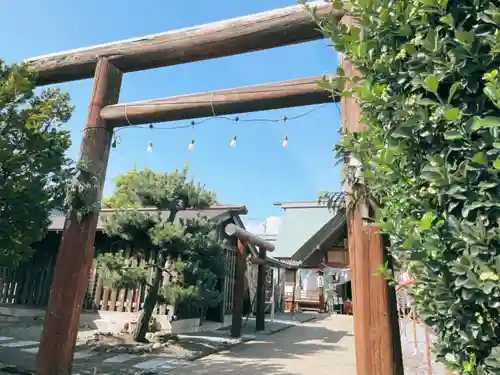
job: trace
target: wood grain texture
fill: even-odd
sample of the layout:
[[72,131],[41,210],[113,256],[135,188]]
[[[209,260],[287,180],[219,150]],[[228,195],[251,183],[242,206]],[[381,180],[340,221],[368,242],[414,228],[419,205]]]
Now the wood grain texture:
[[[356,370],[358,375],[402,375],[403,368],[400,350],[397,349],[396,335],[392,335],[395,329],[391,309],[391,298],[395,297],[390,292],[388,284],[382,277],[373,275],[386,260],[383,239],[377,228],[371,227],[364,220],[369,214],[368,204],[359,202],[353,210],[348,213],[348,244],[350,265],[352,269],[352,283],[356,363]],[[344,129],[348,132],[362,132],[368,129],[360,123],[362,117],[358,103],[355,99],[346,97],[341,99],[341,118]],[[358,75],[354,65],[349,61],[341,57],[339,63],[347,75]]]
[[234,278],[232,298],[232,322],[230,332],[232,338],[241,338],[243,322],[243,306],[245,290],[245,280],[246,276],[245,269],[246,244],[238,239],[237,242],[238,252],[237,250],[234,266]]
[[[38,72],[38,85],[72,81],[92,77],[99,58],[106,58],[124,73],[174,65],[233,55],[311,41],[323,38],[310,16],[301,5],[297,5],[280,9],[173,31],[79,49],[27,59],[26,62]],[[333,10],[329,2],[314,2],[319,17],[330,12],[341,13]]]
[[[256,331],[263,331],[265,328],[265,324],[266,292],[265,288],[266,280],[266,267],[267,269],[265,262],[258,265],[257,285],[256,296]],[[262,260],[266,259],[266,248],[259,248],[259,256]]]
[[317,81],[324,78],[323,76],[314,77],[224,90],[130,103],[112,105],[105,107],[101,110],[101,117],[113,126],[135,125],[149,123],[164,122],[198,118],[234,114],[325,103],[336,101],[339,98],[332,98],[328,92],[318,86]]
[[[95,234],[99,212],[95,211],[79,220],[75,211],[71,210],[65,222],[54,272],[49,301],[44,320],[43,330],[38,358],[37,375],[71,375],[72,362],[79,324],[79,320],[87,284],[89,272],[93,261]],[[97,64],[81,149],[80,158],[97,177],[94,188],[88,191],[91,201],[100,201],[102,194],[110,149],[112,134],[106,123],[100,116],[100,111],[103,106],[118,102],[122,77],[122,73],[104,58]]]

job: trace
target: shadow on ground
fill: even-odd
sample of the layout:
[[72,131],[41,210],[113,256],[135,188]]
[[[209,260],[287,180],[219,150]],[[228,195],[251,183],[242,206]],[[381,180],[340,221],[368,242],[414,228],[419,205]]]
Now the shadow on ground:
[[259,374],[303,374],[299,370],[295,371],[290,366],[290,360],[300,360],[305,357],[312,358],[316,356],[336,356],[345,357],[347,361],[354,363],[354,356],[345,345],[339,344],[344,337],[352,337],[351,331],[329,329],[321,326],[317,320],[312,322],[297,326],[272,335],[263,335],[254,340],[219,353],[199,360],[192,365],[178,370],[174,374],[197,374],[201,375],[226,374],[242,375]]
[[[39,340],[43,329],[44,311],[39,309],[32,309],[37,310],[38,314],[20,316],[10,315],[0,315],[0,330],[1,336],[11,336],[19,339],[32,340]],[[98,312],[86,312],[86,320],[79,323],[79,333],[93,332],[97,331],[97,324],[93,321],[100,319]]]
[[[235,358],[251,358],[260,359],[275,358],[288,359],[294,357],[309,355],[323,351],[337,351],[341,352],[345,349],[338,344],[341,339],[349,334],[347,331],[333,331],[322,327],[316,326],[313,322],[299,326],[293,327],[293,335],[286,335],[291,338],[286,346],[281,345],[276,342],[281,337],[280,333],[260,337],[244,345],[236,347],[226,354],[227,356]],[[258,345],[258,350],[246,350],[252,345]],[[283,334],[289,333],[284,330]]]

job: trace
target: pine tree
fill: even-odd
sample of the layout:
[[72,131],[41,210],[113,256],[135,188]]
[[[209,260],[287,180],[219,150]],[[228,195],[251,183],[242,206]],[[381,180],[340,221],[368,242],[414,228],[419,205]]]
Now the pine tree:
[[[157,303],[175,304],[181,302],[193,303],[203,316],[207,307],[218,304],[222,295],[216,290],[217,283],[224,273],[224,262],[223,251],[217,242],[215,225],[203,217],[186,220],[180,220],[176,218],[179,211],[187,209],[205,209],[216,203],[215,195],[203,186],[187,180],[187,168],[169,173],[155,173],[148,169],[141,171],[132,171],[118,178],[116,182],[117,189],[114,195],[104,203],[106,207],[117,209],[106,221],[106,232],[110,235],[119,237],[132,243],[136,249],[156,254],[155,262],[147,266],[154,268],[151,284],[147,282],[147,269],[131,265],[122,253],[101,255],[98,259],[98,267],[107,285],[118,288],[132,288],[142,284],[147,285],[147,293],[134,336],[135,341],[144,341],[152,314]],[[169,275],[169,282],[162,289],[164,272]],[[154,208],[157,210],[142,210],[138,208]]]

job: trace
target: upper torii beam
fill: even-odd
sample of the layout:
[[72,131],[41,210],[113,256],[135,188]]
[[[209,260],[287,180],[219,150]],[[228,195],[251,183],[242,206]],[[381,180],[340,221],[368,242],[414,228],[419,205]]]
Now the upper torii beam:
[[[123,73],[145,70],[234,55],[322,39],[322,35],[314,21],[301,4],[193,27],[184,28],[167,32],[82,48],[25,59],[24,61],[38,72],[37,84],[41,85],[73,81],[93,77],[98,61],[104,58]],[[341,17],[344,11],[334,9],[329,1],[313,1],[307,5],[316,9],[317,16],[321,17],[333,12]]]

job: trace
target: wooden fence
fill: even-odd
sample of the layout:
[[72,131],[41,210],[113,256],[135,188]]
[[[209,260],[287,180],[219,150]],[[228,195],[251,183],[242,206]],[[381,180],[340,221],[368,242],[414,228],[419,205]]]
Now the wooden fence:
[[47,247],[46,251],[37,250],[32,258],[27,262],[15,269],[0,268],[0,304],[15,304],[33,306],[47,306],[57,254],[57,246],[55,250]]
[[[122,243],[120,245],[109,248],[95,248],[95,252],[94,259],[89,276],[88,288],[86,294],[84,305],[85,309],[122,312],[138,312],[142,307],[145,295],[145,287],[141,286],[131,289],[121,289],[111,288],[104,285],[103,278],[97,271],[96,259],[99,255],[107,253],[114,253],[119,251],[123,251],[126,258],[130,260],[132,266],[138,266],[145,267],[149,264],[155,264],[157,254],[153,254],[150,252],[143,253],[135,249],[130,244]],[[166,305],[157,305],[157,314],[164,314],[168,313]],[[151,267],[148,270],[148,282],[150,282],[155,268]],[[164,281],[168,275],[164,273]]]
[[[42,242],[36,245],[36,251],[31,259],[14,270],[0,267],[0,304],[22,305],[34,307],[47,307],[60,238],[60,234],[51,231]],[[144,266],[153,262],[156,255],[148,251],[144,254],[136,249],[129,243],[109,237],[101,233],[97,233],[95,243],[95,254],[88,281],[88,287],[83,305],[84,310],[94,310],[124,312],[138,312],[142,307],[145,295],[145,286],[129,289],[117,289],[104,286],[103,277],[97,272],[96,259],[99,255],[106,253],[115,253],[119,251],[124,251],[125,256],[131,260],[131,264]],[[234,279],[234,253],[227,250],[225,255],[227,270],[225,278],[222,284],[224,295],[223,309],[225,314],[232,312],[232,298]],[[168,306],[163,305],[157,305],[157,314],[168,314]],[[191,314],[181,305],[178,309],[177,315]],[[152,276],[153,268],[149,268],[149,282]]]

